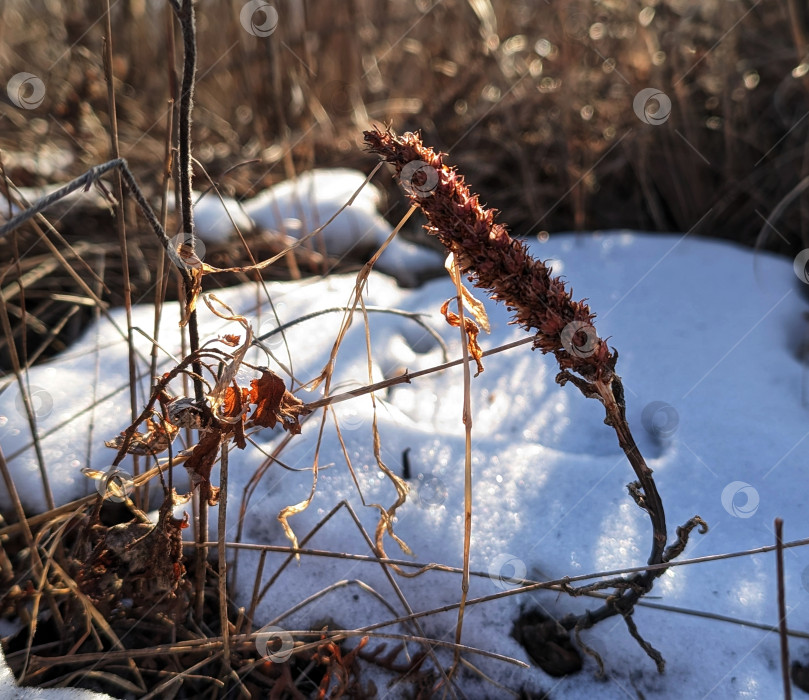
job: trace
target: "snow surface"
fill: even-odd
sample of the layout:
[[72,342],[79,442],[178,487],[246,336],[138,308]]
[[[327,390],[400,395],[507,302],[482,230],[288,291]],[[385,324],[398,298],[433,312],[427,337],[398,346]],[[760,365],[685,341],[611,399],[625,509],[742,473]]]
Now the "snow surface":
[[[339,211],[336,217],[321,233],[328,255],[342,257],[353,251],[355,255],[375,251],[389,236],[394,228],[378,213],[382,200],[381,192],[371,183],[363,185],[367,177],[359,171],[338,168],[334,169],[317,169],[303,173],[294,180],[283,181],[244,203],[244,212],[262,228],[300,238],[325,224]],[[442,268],[443,258],[434,251],[415,245],[397,236],[381,255],[375,269],[395,277],[408,287],[419,283],[422,272]],[[356,192],[358,194],[351,204],[340,211]]]
[[[244,211],[241,204],[233,198],[218,194],[212,191],[202,195],[198,192],[192,192],[195,232],[206,243],[224,243],[237,236],[236,227],[244,235],[248,233],[253,229],[254,223]],[[172,210],[175,203],[170,199]]]
[[[807,335],[806,304],[790,260],[690,236],[611,233],[557,235],[531,245],[534,255],[550,262],[598,314],[596,328],[620,353],[617,369],[625,381],[628,418],[663,496],[671,542],[676,527],[698,513],[712,528],[706,535],[693,534],[683,558],[742,550],[774,543],[773,518],[783,517],[788,541],[806,536],[804,515],[809,495],[803,484],[807,425],[806,369],[800,359]],[[573,386],[558,387],[554,359],[523,346],[484,359],[485,371],[472,381],[474,502],[471,569],[492,574],[472,577],[470,597],[488,595],[511,586],[500,578],[516,572],[537,580],[643,565],[650,551],[650,523],[625,490],[634,477],[598,402],[584,398]],[[778,636],[770,631],[640,605],[633,616],[640,632],[668,661],[661,676],[618,618],[609,619],[581,636],[605,661],[607,678],[598,678],[596,663],[586,655],[582,672],[562,679],[469,653],[466,657],[492,678],[513,689],[548,690],[553,698],[774,698],[782,695]],[[463,443],[461,368],[453,368],[377,394],[383,461],[401,475],[403,450],[409,448],[413,487],[395,528],[420,561],[462,566]],[[126,344],[108,320],[103,320],[60,358],[30,370],[44,457],[58,504],[95,491],[95,485],[79,468],[106,469],[114,453],[102,444],[126,427],[128,409]],[[284,611],[334,582],[361,580],[374,588],[401,615],[404,610],[378,564],[307,556],[285,570],[257,609],[256,622],[297,630],[327,618],[348,629],[392,618],[392,612],[357,584],[338,587],[276,623]],[[765,625],[777,624],[775,557],[770,553],[673,568],[658,580],[647,602],[723,615]],[[286,545],[276,513],[308,496],[320,413],[315,413],[281,454],[291,471],[272,465],[247,504],[244,542]],[[598,606],[598,601],[543,592],[507,597],[468,608],[462,642],[531,663],[509,632],[521,606],[538,606],[555,617]],[[440,346],[410,318],[375,312],[369,316],[375,379],[442,363]],[[290,521],[300,539],[342,500],[348,500],[372,535],[378,511],[362,505],[329,417],[320,452],[321,471],[313,504]],[[45,507],[36,459],[15,384],[0,394],[0,441],[21,498],[31,512]],[[376,466],[372,451],[370,398],[362,397],[334,406],[365,502],[392,505],[395,491]],[[410,290],[401,289],[387,276],[372,274],[365,303],[421,313],[449,344],[451,360],[461,356],[457,329],[447,327],[437,310],[456,290],[447,278]],[[322,280],[267,284],[281,322],[347,303],[355,280],[349,275]],[[295,378],[309,381],[325,365],[342,316],[333,312],[295,326],[285,332]],[[395,578],[414,610],[425,610],[459,601],[460,575],[433,570],[413,579]],[[785,551],[788,627],[805,631],[809,625],[809,555],[803,547]],[[368,382],[363,324],[357,316],[339,353],[332,393]],[[234,538],[243,491],[264,457],[255,447],[230,452],[229,540]],[[366,543],[343,508],[306,545],[311,548],[369,554]],[[276,326],[262,293],[247,285],[216,293],[262,332]],[[484,350],[525,337],[502,306],[486,301],[493,333],[481,339]],[[241,551],[234,596],[239,605],[249,605],[259,553]],[[452,642],[456,619],[455,610],[421,618],[424,634]],[[468,698],[503,697],[503,691],[465,670],[457,682]],[[159,342],[172,352],[179,353],[176,305],[165,305]],[[199,306],[202,338],[239,331]],[[374,678],[382,697],[401,697],[405,688],[385,686],[391,677],[365,665],[364,679]],[[268,453],[284,436],[265,429],[253,437]],[[792,637],[791,658],[807,661],[809,642]],[[152,328],[151,308],[133,310],[133,325]],[[285,345],[276,338],[269,345],[281,362],[290,362]],[[264,582],[284,559],[271,553],[266,560]],[[257,349],[247,360],[280,368]],[[407,559],[388,538],[388,556]],[[395,624],[384,631],[412,634],[414,629]],[[146,356],[150,344],[136,333],[139,350]],[[0,508],[8,512],[8,496],[0,489]],[[103,364],[94,381],[97,352]],[[447,668],[452,655],[437,652]],[[306,402],[320,396],[299,391]],[[125,327],[120,309],[112,317]]]
[[[254,224],[267,231],[280,233],[299,239],[311,233],[337,215],[320,234],[327,253],[334,257],[371,255],[389,236],[394,228],[379,214],[383,194],[372,183],[364,184],[367,176],[356,170],[337,168],[333,169],[317,169],[300,174],[295,180],[285,180],[240,204],[231,198],[223,197],[224,205],[217,195],[212,192],[201,198],[195,193],[194,202],[195,231],[204,243],[223,243],[236,237],[234,222],[243,233],[252,229]],[[434,251],[396,237],[379,258],[376,269],[392,276],[406,286],[416,286],[428,274],[442,269],[443,258]],[[356,197],[350,206],[343,208],[356,192]],[[318,240],[310,243],[317,250]]]

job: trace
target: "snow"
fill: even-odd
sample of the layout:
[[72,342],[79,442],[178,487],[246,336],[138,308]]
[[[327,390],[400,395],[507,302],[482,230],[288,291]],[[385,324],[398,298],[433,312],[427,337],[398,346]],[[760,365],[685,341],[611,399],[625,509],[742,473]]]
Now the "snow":
[[[203,197],[194,192],[194,209],[195,231],[203,243],[224,243],[236,237],[235,223],[243,234],[258,226],[266,231],[280,233],[298,239],[310,234],[336,215],[334,219],[320,234],[326,252],[333,257],[370,255],[385,242],[394,228],[379,214],[383,194],[371,183],[364,184],[367,176],[358,171],[342,168],[313,170],[302,173],[294,180],[286,180],[241,203],[227,196],[221,199],[213,192]],[[442,270],[443,258],[434,251],[397,237],[382,254],[375,268],[394,277],[405,286],[416,286],[427,274]],[[308,243],[318,250],[319,240]],[[348,207],[343,207],[356,193],[356,197]]]
[[240,203],[231,197],[221,196],[214,192],[208,192],[203,196],[197,192],[193,192],[192,197],[194,204],[194,218],[195,230],[204,243],[224,243],[237,236],[236,227],[244,235],[250,232],[253,228],[253,222],[243,209]]
[[[362,173],[347,169],[319,169],[303,173],[294,180],[286,180],[272,187],[245,203],[244,209],[259,225],[268,230],[280,230],[284,220],[299,220],[308,233],[324,224],[350,200],[366,179]],[[369,235],[368,243],[373,244],[382,236],[386,237],[390,230],[377,214],[381,200],[381,192],[370,183],[361,189],[350,206],[346,207],[335,221],[340,223],[333,229],[329,226],[326,235],[334,239],[330,252],[336,255],[343,255],[360,242],[365,235]],[[334,232],[352,232],[346,236]]]
[[[337,213],[336,217],[322,232],[324,247],[330,256],[342,257],[352,252],[358,254],[375,252],[389,236],[394,228],[379,214],[383,194],[372,184],[364,184],[367,177],[360,172],[348,169],[317,169],[303,173],[294,180],[283,181],[244,203],[244,212],[262,228],[299,238],[314,231],[325,224]],[[417,246],[397,237],[383,253],[375,268],[394,277],[407,286],[413,286],[419,282],[419,275],[426,270],[440,270],[444,260],[434,251]],[[348,207],[343,207],[356,193],[356,197]]]
[[[695,534],[681,559],[737,551],[774,543],[773,518],[784,518],[786,539],[802,539],[809,491],[802,486],[807,429],[806,369],[800,359],[807,334],[806,307],[791,260],[691,236],[613,232],[557,235],[530,245],[535,256],[548,261],[597,312],[596,328],[620,353],[617,369],[624,380],[629,424],[655,476],[666,510],[670,542],[676,527],[697,513],[712,527],[706,535]],[[513,587],[501,578],[521,574],[537,580],[643,565],[650,549],[650,523],[625,490],[634,477],[598,402],[584,398],[572,385],[558,387],[554,359],[522,346],[484,359],[485,371],[472,382],[474,504],[471,561],[471,599]],[[778,636],[770,631],[639,605],[633,617],[641,635],[662,653],[668,665],[661,676],[618,618],[609,619],[582,633],[582,640],[604,658],[607,678],[598,678],[596,662],[586,655],[582,672],[562,679],[471,653],[466,657],[486,674],[509,687],[567,698],[765,698],[782,696]],[[382,460],[400,476],[406,448],[413,473],[408,501],[398,512],[394,531],[413,549],[416,561],[462,566],[464,447],[462,371],[457,366],[377,393]],[[60,358],[30,371],[44,458],[57,504],[95,491],[80,467],[106,470],[114,453],[102,444],[125,428],[128,411],[126,345],[109,321],[103,320]],[[256,621],[295,631],[327,618],[348,629],[390,619],[394,614],[366,590],[351,583],[330,590],[290,616],[281,617],[291,606],[339,581],[364,581],[401,615],[405,610],[377,563],[305,556],[285,569],[256,611]],[[769,553],[672,568],[645,600],[654,605],[703,611],[766,625],[777,624],[775,558]],[[307,497],[321,413],[315,413],[280,456],[293,471],[271,466],[249,499],[242,542],[287,545],[276,514]],[[538,606],[556,617],[598,606],[598,601],[535,591],[470,606],[464,620],[463,643],[531,662],[509,632],[522,607]],[[312,505],[289,521],[301,539],[342,500],[350,504],[372,537],[379,511],[362,504],[329,415],[320,450],[320,476]],[[440,345],[409,317],[369,313],[375,379],[442,363]],[[371,399],[363,396],[334,406],[365,503],[393,504],[395,493],[373,458]],[[0,441],[24,506],[33,512],[45,508],[36,459],[15,384],[0,394]],[[457,330],[446,325],[437,310],[456,290],[446,277],[411,290],[401,289],[390,277],[371,274],[365,304],[419,313],[447,341],[451,359],[461,357]],[[267,284],[282,324],[316,310],[346,305],[354,285],[354,276],[333,276],[323,280]],[[307,382],[325,365],[342,317],[332,312],[289,328],[285,334],[295,378]],[[426,610],[459,601],[461,580],[458,574],[432,570],[413,579],[394,578],[413,610]],[[804,630],[809,622],[809,556],[798,547],[784,552],[789,629]],[[368,383],[365,331],[358,315],[339,352],[332,394]],[[343,507],[304,546],[369,555],[368,545]],[[230,453],[229,540],[234,540],[243,492],[265,456],[250,445]],[[277,324],[252,285],[216,292],[260,332]],[[504,308],[486,300],[493,333],[480,339],[485,350],[525,337]],[[259,553],[240,551],[234,597],[239,605],[249,605]],[[452,642],[457,614],[455,610],[420,619],[424,634]],[[467,697],[497,697],[503,692],[465,669],[457,681]],[[160,345],[178,354],[177,305],[165,305]],[[240,332],[199,305],[202,338]],[[401,686],[385,689],[391,677],[365,664],[363,679],[373,678],[383,697],[401,697]],[[267,453],[284,437],[278,431],[264,430],[253,437]],[[268,226],[272,202],[244,209],[258,224]],[[133,325],[151,329],[152,308],[134,308]],[[376,215],[372,189],[349,210]],[[792,637],[791,658],[807,661],[807,641]],[[333,210],[327,206],[308,212],[307,224],[323,224]],[[290,363],[287,347],[274,336],[269,346],[280,361]],[[331,190],[342,205],[357,187],[346,177],[345,191]],[[263,582],[285,558],[268,554]],[[247,360],[280,368],[256,348]],[[413,628],[394,624],[383,631],[413,635]],[[408,559],[388,537],[388,556]],[[103,360],[98,383],[93,380],[97,351]],[[292,209],[279,212],[275,221],[299,217]],[[147,356],[149,342],[135,334],[140,351]],[[305,402],[319,398],[320,392],[299,391]],[[8,496],[0,489],[0,508],[8,513]],[[115,309],[112,317],[124,328],[124,312]],[[452,653],[438,651],[446,668]]]

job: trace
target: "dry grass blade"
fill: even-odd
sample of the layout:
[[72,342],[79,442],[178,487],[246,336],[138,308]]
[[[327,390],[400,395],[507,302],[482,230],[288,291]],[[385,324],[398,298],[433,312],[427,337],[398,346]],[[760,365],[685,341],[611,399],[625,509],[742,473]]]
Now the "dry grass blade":
[[463,401],[462,420],[464,427],[464,507],[463,574],[461,584],[461,594],[455,638],[457,645],[451,674],[455,671],[460,660],[460,650],[465,606],[469,590],[469,562],[471,546],[472,514],[472,435],[473,419],[471,403],[471,376],[469,344],[464,316],[464,303],[465,295],[457,260],[453,259],[454,269],[453,279],[456,285],[458,314],[460,320],[459,327],[463,352]]
[[9,347],[13,370],[16,378],[31,434],[40,472],[40,476],[47,504],[50,509],[54,508],[55,504],[50,486],[49,478],[41,446],[36,420],[36,413],[33,406],[31,395],[27,388],[27,383],[20,364],[13,338],[13,334],[8,316],[5,300],[0,300],[0,322]]
[[[222,651],[215,652],[212,656],[204,659],[176,674],[168,680],[155,686],[151,691],[143,696],[140,700],[151,700],[151,698],[160,698],[164,697],[172,690],[174,690],[173,686],[182,684],[184,680],[193,677],[195,671],[209,664],[214,660],[225,652],[223,647]],[[225,684],[222,680],[205,675],[204,679],[211,688],[224,688]]]
[[774,525],[776,540],[777,595],[779,638],[780,644],[782,676],[784,687],[784,700],[791,700],[792,695],[790,678],[789,643],[787,632],[787,610],[784,585],[783,536],[783,522],[782,518],[776,518]]
[[222,445],[220,453],[220,493],[218,519],[218,582],[219,604],[219,620],[223,638],[222,667],[223,675],[229,675],[232,669],[230,663],[231,655],[228,611],[227,607],[228,595],[228,587],[227,576],[228,572],[227,559],[227,551],[225,546],[227,530],[228,471],[229,460],[228,455],[228,445]]
[[[331,509],[303,539],[300,545],[305,545],[338,512],[342,509],[346,510],[374,556],[368,560],[378,562],[387,580],[407,612],[407,617],[402,619],[411,619],[419,635],[425,636],[417,617],[400,587],[391,573],[389,569],[394,569],[399,575],[403,573],[394,561],[389,560],[376,550],[375,543],[363,526],[359,518],[351,505],[348,501],[342,501]],[[253,620],[257,604],[268,592],[272,586],[278,579],[287,566],[299,556],[298,548],[292,548],[288,556],[258,593],[258,585],[261,566],[257,572],[256,582],[248,619]],[[450,680],[438,661],[432,648],[428,645],[424,650],[431,658],[436,668],[446,683]],[[408,576],[418,575],[434,567],[436,565],[425,565],[417,572]],[[341,552],[338,557],[346,557]],[[454,695],[454,688],[450,688]]]
[[[397,225],[386,240],[358,274],[355,282],[354,289],[341,325],[331,349],[327,363],[319,375],[306,386],[312,391],[324,382],[324,392],[328,395],[330,390],[332,377],[340,347],[352,322],[354,313],[358,305],[363,304],[363,291],[374,264],[385,249],[394,238],[414,210],[412,207],[410,211]],[[403,504],[406,498],[407,490],[406,484],[381,461],[378,431],[374,439],[374,453],[378,465],[395,487],[397,494],[395,503],[387,508],[377,504],[372,504],[381,512],[376,534],[376,542],[382,556],[384,556],[384,547],[382,540],[386,531],[404,551],[409,552],[407,546],[393,531],[391,519],[397,508]],[[324,411],[320,423],[312,465],[313,474],[309,495],[301,502],[284,507],[278,517],[287,537],[297,547],[297,539],[288,521],[291,516],[306,510],[311,503],[316,490],[319,470],[319,455],[328,412]],[[365,326],[367,330],[367,314],[364,314]]]
[[[136,362],[132,318],[132,301],[129,262],[129,244],[127,239],[124,203],[124,190],[120,171],[115,171],[116,213],[115,217],[122,262],[121,269],[127,329],[127,340],[130,393],[130,416],[133,422],[138,412],[138,402]],[[118,137],[118,125],[113,71],[112,26],[110,0],[106,0],[105,24],[106,34],[103,43],[103,59],[104,71],[107,84],[108,111],[110,118],[110,138],[112,159],[120,159],[120,147]],[[140,462],[137,456],[133,456],[133,474],[137,476],[140,470]],[[142,507],[141,496],[139,491],[134,494],[137,506]]]

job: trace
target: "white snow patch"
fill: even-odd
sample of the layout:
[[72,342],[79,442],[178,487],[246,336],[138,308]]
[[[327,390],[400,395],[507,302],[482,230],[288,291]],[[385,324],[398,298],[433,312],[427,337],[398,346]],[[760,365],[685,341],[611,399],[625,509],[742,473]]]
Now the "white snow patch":
[[[531,244],[535,257],[562,261],[576,299],[589,298],[598,332],[621,352],[617,368],[624,380],[630,424],[656,478],[666,509],[670,542],[676,526],[698,513],[712,526],[707,535],[693,534],[683,558],[736,551],[773,543],[772,519],[784,518],[788,540],[803,537],[808,491],[797,486],[805,469],[802,442],[807,436],[806,369],[796,357],[795,330],[807,308],[788,260],[701,238],[621,233],[553,236],[547,244]],[[625,490],[634,477],[597,401],[587,400],[571,385],[557,386],[554,358],[520,347],[485,359],[485,372],[472,382],[474,500],[472,570],[493,574],[472,577],[470,597],[498,593],[506,583],[498,578],[524,565],[528,576],[559,577],[643,564],[650,550],[651,526]],[[668,669],[662,677],[617,618],[597,625],[583,636],[606,662],[607,681],[597,680],[595,663],[587,656],[583,672],[558,682],[535,667],[520,669],[487,658],[468,657],[487,674],[512,688],[544,689],[564,698],[727,698],[780,696],[779,641],[773,632],[638,605],[634,618],[640,633],[664,655]],[[408,447],[413,491],[397,516],[396,531],[414,550],[417,561],[462,565],[464,428],[461,420],[462,372],[456,367],[376,394],[383,461],[398,474]],[[30,385],[41,392],[37,425],[55,499],[60,504],[94,490],[79,468],[105,469],[114,454],[102,444],[128,426],[126,345],[105,319],[64,355],[29,372]],[[674,568],[657,582],[649,603],[710,612],[768,625],[777,625],[774,555],[766,554]],[[308,495],[320,416],[316,414],[284,451],[281,459],[296,472],[272,466],[247,504],[245,541],[284,545],[276,513]],[[285,570],[256,611],[259,625],[336,581],[361,579],[404,612],[377,564],[307,557]],[[539,605],[558,617],[599,603],[546,592],[505,598],[470,607],[462,640],[467,644],[530,660],[509,634],[521,605]],[[349,501],[370,533],[377,523],[377,510],[363,507],[329,416],[319,454],[322,469],[312,507],[290,520],[298,535],[306,534],[341,500]],[[413,372],[443,362],[435,340],[408,318],[371,312],[369,322],[376,376],[403,365]],[[41,511],[44,499],[28,425],[11,384],[0,396],[0,441],[25,507]],[[372,456],[371,401],[366,395],[338,407],[346,448],[367,502],[391,504],[395,495]],[[461,356],[458,335],[437,314],[441,302],[456,292],[447,278],[408,292],[383,275],[371,274],[366,303],[420,313],[447,341],[452,359]],[[326,594],[279,624],[294,630],[329,615],[344,627],[359,627],[391,616],[374,597],[352,586]],[[320,281],[267,285],[284,323],[316,310],[346,305],[355,282],[350,275]],[[296,378],[307,382],[325,365],[342,317],[333,312],[289,328],[285,334]],[[460,577],[435,571],[397,582],[416,611],[459,601]],[[797,547],[786,554],[786,590],[792,630],[809,627],[809,554]],[[364,328],[357,316],[338,355],[334,385],[367,383]],[[368,546],[342,509],[312,539],[308,547],[369,554]],[[230,456],[229,538],[233,536],[243,492],[264,456],[251,446]],[[524,337],[503,307],[486,301],[493,335],[480,339],[485,350]],[[221,291],[221,298],[259,325],[272,317],[264,307],[258,315],[253,286]],[[665,438],[644,429],[644,408],[660,401],[676,410],[677,425]],[[259,554],[240,553],[234,599],[248,605]],[[178,354],[177,305],[167,304],[163,316],[160,343]],[[750,514],[722,493],[735,481],[751,486],[759,501]],[[452,640],[455,611],[423,619],[425,633]],[[202,339],[239,329],[214,317],[200,304]],[[459,682],[469,697],[497,696],[498,690],[462,673]],[[265,429],[253,437],[270,452],[283,435]],[[133,324],[150,329],[152,308],[134,308]],[[92,386],[97,343],[103,346],[101,384]],[[793,658],[806,660],[807,645],[793,639]],[[376,233],[348,216],[346,230]],[[290,360],[283,342],[272,350],[285,364]],[[256,350],[248,360],[279,367]],[[264,579],[282,559],[269,556]],[[334,209],[321,208],[316,223],[322,223]],[[139,352],[148,354],[148,343],[136,335]],[[351,183],[333,197],[342,205]],[[1,507],[8,513],[8,496],[0,490]],[[388,539],[388,555],[403,556]],[[394,625],[389,631],[412,633],[412,628]],[[142,404],[150,381],[141,380]],[[320,394],[297,392],[307,402]],[[122,310],[111,315],[123,326]]]

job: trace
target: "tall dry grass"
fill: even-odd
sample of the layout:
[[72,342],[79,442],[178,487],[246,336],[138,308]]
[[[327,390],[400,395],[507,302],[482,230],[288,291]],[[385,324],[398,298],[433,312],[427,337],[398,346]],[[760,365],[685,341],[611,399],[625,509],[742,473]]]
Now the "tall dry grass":
[[[520,0],[511,2],[328,0],[278,2],[279,24],[270,42],[248,35],[237,22],[242,2],[201,1],[198,8],[199,42],[207,49],[200,59],[194,127],[198,161],[227,189],[243,196],[302,167],[339,164],[369,168],[371,162],[359,152],[360,132],[371,120],[390,121],[400,131],[421,128],[425,139],[451,154],[476,188],[489,193],[489,204],[502,210],[517,233],[615,227],[685,231],[700,222],[699,233],[754,243],[763,217],[807,174],[805,145],[807,132],[807,13],[795,2],[750,3],[669,1],[597,3],[581,0],[542,4]],[[31,115],[3,101],[1,146],[12,152],[35,154],[54,144],[70,150],[77,160],[67,168],[74,174],[109,157],[107,100],[99,51],[102,7],[88,0],[52,4],[10,0],[0,9],[0,61],[9,74],[25,70],[41,75],[47,86],[47,100]],[[180,68],[167,39],[168,9],[160,3],[130,0],[113,5],[120,148],[146,182],[155,181],[162,161],[170,67]],[[672,101],[670,120],[656,129],[642,123],[631,109],[634,95],[646,86],[661,89]],[[780,217],[779,232],[764,243],[788,253],[807,240],[805,205],[802,199]],[[22,165],[16,171],[22,181],[49,179]],[[261,161],[229,170],[249,158]]]
[[[196,183],[210,175],[224,193],[246,197],[305,168],[338,165],[370,170],[373,162],[362,152],[360,133],[372,123],[389,123],[400,132],[420,128],[425,140],[451,155],[476,190],[487,193],[487,205],[501,210],[517,235],[543,235],[553,231],[624,227],[722,237],[792,255],[809,245],[807,198],[809,106],[806,14],[798,3],[642,2],[631,0],[606,4],[575,0],[554,3],[469,1],[288,0],[277,3],[279,22],[270,42],[247,33],[238,21],[243,2],[203,0],[198,7],[198,38],[205,51],[200,57],[193,128]],[[45,101],[34,111],[21,110],[0,94],[0,145],[5,172],[20,186],[64,181],[111,157],[109,111],[102,55],[103,7],[89,0],[55,3],[10,0],[0,7],[0,63],[9,76],[23,70],[40,76],[46,87]],[[161,195],[167,135],[177,120],[168,103],[179,94],[180,36],[166,3],[124,0],[112,6],[119,150],[152,197]],[[108,212],[92,211],[62,222],[65,230],[103,250],[109,276],[122,276],[121,262],[106,231]],[[672,103],[669,118],[657,127],[641,121],[632,106],[636,93],[650,87],[662,91]],[[46,326],[70,312],[71,319],[54,340],[63,348],[88,319],[88,312],[59,304],[43,313]],[[132,260],[133,297],[139,299],[156,279],[144,260],[157,251],[150,233],[142,237],[145,254]],[[246,252],[216,249],[209,252],[220,267],[249,262]],[[58,271],[36,282],[49,291],[76,286]],[[390,219],[398,220],[406,210],[389,182]],[[303,275],[324,270],[322,263],[298,260]],[[24,239],[30,258],[45,251],[36,239]],[[103,293],[114,304],[124,303],[116,288]],[[46,336],[42,331],[28,339],[35,348]],[[8,281],[29,271],[22,268],[5,274]],[[0,348],[3,367],[10,366],[5,348]],[[283,265],[269,274],[289,276]]]

